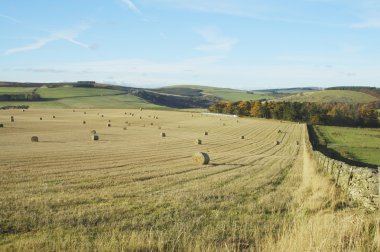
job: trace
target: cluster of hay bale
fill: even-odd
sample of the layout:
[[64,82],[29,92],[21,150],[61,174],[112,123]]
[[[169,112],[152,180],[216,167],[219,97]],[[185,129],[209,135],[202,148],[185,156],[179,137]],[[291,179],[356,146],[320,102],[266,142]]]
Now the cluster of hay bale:
[[208,154],[203,152],[198,152],[194,154],[192,158],[194,163],[198,164],[199,165],[205,165],[209,163],[210,162],[210,158]]
[[36,136],[32,136],[31,138],[31,142],[39,142],[39,138]]

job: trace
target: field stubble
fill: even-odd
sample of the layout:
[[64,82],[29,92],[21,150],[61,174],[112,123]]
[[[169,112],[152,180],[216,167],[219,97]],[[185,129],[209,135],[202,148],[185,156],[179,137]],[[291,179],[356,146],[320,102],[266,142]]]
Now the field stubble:
[[[213,251],[217,250],[292,251],[324,251],[373,250],[379,249],[379,221],[377,215],[351,205],[330,180],[315,173],[315,167],[304,149],[304,125],[264,120],[241,119],[236,124],[236,119],[211,117],[182,112],[125,110],[31,110],[26,112],[16,111],[3,111],[0,115],[0,122],[5,122],[5,128],[0,129],[0,250],[31,250],[38,251],[65,250],[78,251],[157,250],[161,251],[186,250]],[[200,151],[209,153],[211,160],[209,165],[201,166],[192,163],[192,154]],[[99,141],[92,141],[90,132],[94,128],[100,137]],[[39,137],[39,143],[32,143],[29,138],[35,135]],[[194,145],[195,139],[202,139],[202,145]],[[16,120],[12,123],[8,120],[12,114]],[[161,139],[160,132],[166,132],[166,137]],[[110,119],[112,127],[106,127]],[[280,145],[273,145],[274,141],[279,141]]]

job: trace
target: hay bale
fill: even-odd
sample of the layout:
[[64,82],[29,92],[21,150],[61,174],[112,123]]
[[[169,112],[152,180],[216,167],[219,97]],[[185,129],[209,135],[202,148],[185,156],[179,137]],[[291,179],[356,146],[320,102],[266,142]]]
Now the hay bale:
[[275,145],[279,145],[281,143],[279,141],[275,141],[274,143]]
[[40,120],[42,120],[42,117],[40,117]]
[[161,137],[166,137],[166,133],[162,132],[161,131],[161,135],[160,133]]
[[159,126],[158,129],[161,129],[161,126]]
[[154,119],[159,119],[156,115],[156,118]]
[[280,130],[278,130],[278,133],[282,133],[282,131]]
[[201,145],[202,144],[202,140],[200,139],[196,139],[195,142],[197,145]]
[[223,126],[226,126],[225,122],[224,124],[223,122]]
[[108,122],[107,127],[111,127],[111,124],[109,123]]
[[244,140],[245,138],[245,136],[241,136],[241,139]]
[[86,115],[86,112],[83,113]]
[[149,124],[152,126],[155,124],[151,123]]
[[96,130],[91,130],[91,132],[90,130],[91,134],[96,134],[97,133]]
[[98,141],[99,139],[99,135],[95,134],[93,135],[92,136],[92,140],[94,141]]
[[53,119],[57,118],[55,117],[57,116],[53,115]]
[[104,115],[101,115],[101,117],[104,117]]
[[74,112],[75,112],[75,110],[71,110]]
[[123,127],[123,130],[127,130],[127,127]]
[[86,124],[86,121],[83,121],[83,124]]
[[206,132],[205,130],[204,135],[207,136],[208,134],[207,130]]
[[22,112],[25,112],[25,109],[22,109]]
[[239,120],[236,120],[237,123],[239,123]]
[[14,122],[14,118],[15,117],[11,116],[10,121],[13,122]]
[[144,109],[140,108],[140,112],[141,111]]
[[296,141],[296,145],[299,145],[299,141]]
[[31,142],[38,142],[39,140],[37,136],[32,136],[31,138]]
[[142,119],[141,115],[139,118],[140,119]]
[[0,128],[4,128],[4,125],[2,124],[0,124]]
[[209,163],[210,159],[209,155],[207,153],[201,152],[197,152],[199,153],[195,153],[192,158],[193,162],[199,165],[205,165]]
[[127,112],[123,113],[126,115],[127,115]]
[[109,124],[111,121],[112,120],[108,120]]

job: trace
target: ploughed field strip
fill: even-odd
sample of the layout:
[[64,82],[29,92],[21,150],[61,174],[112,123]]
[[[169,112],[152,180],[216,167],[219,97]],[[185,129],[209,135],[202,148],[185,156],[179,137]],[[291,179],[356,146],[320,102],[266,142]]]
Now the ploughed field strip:
[[[189,245],[199,243],[201,247],[211,243],[223,246],[225,242],[236,245],[236,241],[227,241],[234,231],[231,223],[244,226],[234,235],[250,244],[250,240],[262,233],[259,226],[272,221],[256,217],[263,214],[262,208],[275,208],[266,198],[281,187],[282,200],[291,200],[293,190],[298,187],[301,180],[293,177],[302,176],[303,126],[292,123],[281,123],[277,121],[208,116],[196,113],[147,110],[82,110],[52,110],[0,111],[0,122],[4,122],[4,128],[0,128],[0,174],[0,222],[4,239],[0,246],[7,246],[13,243],[22,248],[22,238],[37,236],[53,241],[58,238],[50,235],[61,232],[72,235],[78,232],[88,240],[106,239],[111,232],[120,239],[119,243],[138,248],[163,248],[173,246],[172,233],[183,232],[182,243]],[[200,166],[192,162],[192,154],[200,151],[208,153],[211,159],[210,165]],[[94,128],[99,136],[99,141],[92,141],[90,132]],[[38,136],[40,142],[30,142],[31,136]],[[292,183],[284,184],[288,176],[292,176]],[[196,144],[195,139],[201,139],[203,144]],[[209,229],[220,230],[214,234]],[[10,122],[10,116],[14,116],[14,122]],[[222,237],[218,232],[227,232]],[[167,137],[160,137],[163,131]],[[151,245],[144,244],[148,239]],[[97,230],[94,238],[93,229]],[[149,232],[156,234],[150,237]]]

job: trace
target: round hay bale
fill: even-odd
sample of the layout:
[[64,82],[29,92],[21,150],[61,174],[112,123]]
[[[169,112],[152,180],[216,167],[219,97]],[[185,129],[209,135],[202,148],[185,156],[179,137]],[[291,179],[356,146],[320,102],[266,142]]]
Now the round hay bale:
[[40,117],[40,120],[42,120],[42,117]]
[[91,134],[96,134],[97,133],[96,130],[91,130],[91,132],[90,130]]
[[139,118],[140,119],[142,119],[141,115]]
[[154,119],[159,119],[156,115],[156,118]]
[[83,121],[83,124],[86,124],[86,121]]
[[93,135],[92,136],[92,140],[94,141],[98,141],[99,139],[99,135],[95,134]]
[[192,117],[194,117],[193,113],[191,116]]
[[245,136],[241,136],[241,139],[244,140],[245,138]]
[[275,145],[279,145],[281,143],[279,141],[275,141],[274,143]]
[[4,125],[2,124],[0,124],[0,128],[4,128]]
[[166,133],[162,132],[161,132],[160,136],[162,137],[166,137]]
[[31,142],[38,142],[39,140],[37,136],[32,136],[31,138]]
[[193,162],[199,165],[205,165],[209,163],[210,162],[210,158],[208,154],[203,152],[197,152],[199,153],[195,153],[192,158]]
[[224,124],[223,122],[223,126],[226,126],[225,122]]
[[111,121],[112,120],[108,120],[109,124]]
[[14,121],[13,115],[10,120],[11,122],[15,122]]
[[205,130],[204,135],[207,136],[208,134],[207,130],[206,132]]
[[299,141],[296,141],[296,145],[299,145]]
[[111,127],[111,124],[109,123],[108,122],[107,127]]
[[86,115],[86,112],[83,113]]
[[104,117],[104,115],[101,115],[101,117]]
[[202,144],[202,140],[200,139],[196,139],[195,142],[195,144],[200,145]]
[[22,112],[25,112],[25,109],[22,109]]
[[152,126],[155,124],[151,123],[149,124]]
[[127,112],[123,113],[126,115],[127,115]]
[[278,133],[282,133],[282,131],[280,130],[278,130]]
[[127,127],[123,127],[123,130],[127,130]]
[[57,118],[55,117],[57,116],[53,115],[53,119]]

